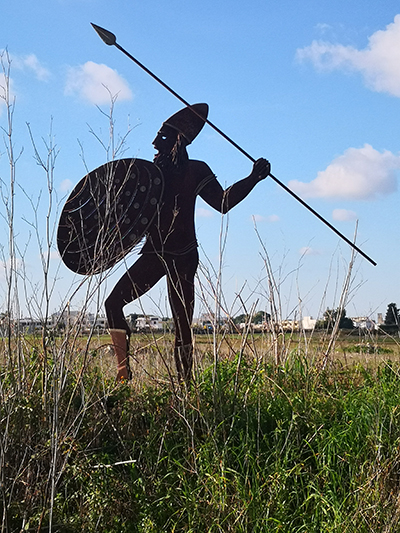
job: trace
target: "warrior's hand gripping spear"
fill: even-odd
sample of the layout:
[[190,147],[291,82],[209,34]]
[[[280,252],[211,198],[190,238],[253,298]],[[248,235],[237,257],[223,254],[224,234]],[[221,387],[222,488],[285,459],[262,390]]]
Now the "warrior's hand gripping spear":
[[[144,65],[117,43],[115,35],[107,30],[92,23],[94,29],[105,43],[110,46],[114,45],[148,74],[152,77],[186,106],[190,107],[190,104]],[[355,250],[359,253],[373,265],[376,266],[377,263],[373,260],[357,246],[318,213],[295,193],[273,175],[269,174],[272,179],[305,207],[340,237]],[[206,118],[205,122],[250,160],[254,163],[256,160],[247,152],[209,120]],[[195,110],[191,110],[197,114]]]

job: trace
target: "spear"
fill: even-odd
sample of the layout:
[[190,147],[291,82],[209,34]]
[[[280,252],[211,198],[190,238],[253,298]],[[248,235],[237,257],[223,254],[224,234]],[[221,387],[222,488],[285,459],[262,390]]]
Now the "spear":
[[[166,89],[186,106],[190,107],[189,103],[143,64],[117,43],[115,35],[109,31],[95,24],[91,23],[92,26],[105,43],[110,46],[114,45],[117,48]],[[378,264],[373,260],[354,243],[345,236],[301,198],[276,177],[270,173],[269,177],[274,181],[312,213],[320,220],[355,250],[373,265],[375,266]],[[205,119],[206,123],[251,161],[255,164],[256,160],[252,156],[227,135],[208,119]],[[195,110],[192,109],[195,114],[197,114]],[[200,118],[204,119],[200,114]]]

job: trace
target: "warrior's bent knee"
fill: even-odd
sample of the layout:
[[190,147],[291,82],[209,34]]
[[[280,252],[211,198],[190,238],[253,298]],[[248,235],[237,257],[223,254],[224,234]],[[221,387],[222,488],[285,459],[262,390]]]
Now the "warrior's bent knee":
[[120,301],[114,297],[112,293],[105,301],[105,309],[108,322],[109,329],[123,329],[127,330],[127,326],[125,318],[122,310],[123,308]]

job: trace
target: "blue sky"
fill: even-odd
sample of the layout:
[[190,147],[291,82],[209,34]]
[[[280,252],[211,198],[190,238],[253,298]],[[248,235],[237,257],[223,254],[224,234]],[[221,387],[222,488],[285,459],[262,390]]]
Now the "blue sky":
[[[219,1],[167,1],[39,0],[33,4],[16,0],[3,6],[0,27],[0,50],[6,50],[11,58],[10,87],[15,100],[13,123],[14,150],[18,156],[15,224],[24,277],[29,280],[28,291],[40,293],[42,280],[39,252],[32,226],[38,196],[43,191],[38,206],[40,233],[44,238],[47,203],[46,175],[36,163],[27,125],[28,122],[39,152],[45,156],[50,130],[58,153],[54,172],[54,189],[61,206],[70,189],[90,170],[106,162],[107,155],[96,137],[107,143],[110,94],[118,95],[114,111],[116,136],[127,136],[125,155],[152,160],[154,152],[151,142],[162,121],[182,107],[179,102],[114,47],[105,46],[90,26],[91,21],[115,33],[119,43],[191,103],[206,101],[210,107],[209,118],[255,158],[263,156],[271,160],[272,172],[351,240],[358,220],[357,244],[379,264],[375,268],[360,256],[356,259],[352,289],[346,308],[348,316],[384,314],[389,301],[400,303],[397,269],[399,265],[400,79],[400,9],[397,2],[353,1]],[[201,201],[197,205],[197,224],[202,264],[219,268],[221,235],[224,241],[221,284],[227,308],[234,314],[242,311],[236,297],[239,293],[248,308],[258,299],[257,308],[269,307],[265,263],[266,250],[279,288],[283,315],[288,316],[294,311],[316,316],[328,306],[335,307],[352,250],[347,245],[271,180],[265,180],[224,219]],[[252,163],[207,126],[189,149],[191,158],[205,160],[225,186],[249,174]],[[50,276],[56,280],[51,305],[54,311],[80,281],[61,264],[53,249]],[[149,313],[165,309],[165,287],[162,281],[142,303]],[[4,139],[0,151],[0,177],[3,182],[2,216],[10,173]],[[0,224],[3,264],[7,265],[7,226],[2,217]],[[123,265],[102,285],[105,294],[122,272]],[[6,107],[0,102],[0,125],[7,129]],[[79,295],[70,304],[80,307]],[[53,208],[52,221],[57,221],[57,213]],[[3,288],[0,304],[4,305],[5,292]],[[126,311],[136,311],[139,307],[129,306]]]

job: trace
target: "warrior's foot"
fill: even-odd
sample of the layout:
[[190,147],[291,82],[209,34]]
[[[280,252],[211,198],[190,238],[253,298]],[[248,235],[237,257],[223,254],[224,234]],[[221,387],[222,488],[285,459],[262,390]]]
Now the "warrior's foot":
[[117,372],[117,376],[116,380],[118,383],[126,381],[130,381],[132,378],[132,372],[129,366],[130,365],[127,365],[122,367],[118,367]]

